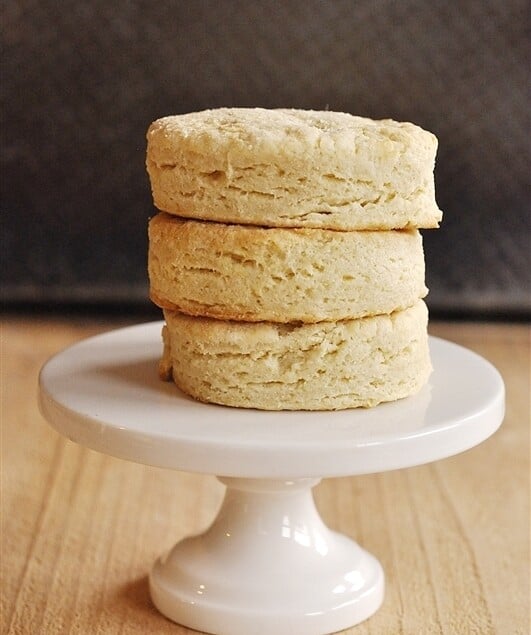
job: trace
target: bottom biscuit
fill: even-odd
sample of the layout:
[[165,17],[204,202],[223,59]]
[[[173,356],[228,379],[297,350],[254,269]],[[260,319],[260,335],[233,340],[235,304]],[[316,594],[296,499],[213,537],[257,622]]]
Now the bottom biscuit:
[[352,320],[301,325],[234,322],[188,316],[174,311],[163,311],[167,323],[163,328],[164,352],[159,367],[161,378],[172,379],[180,389],[200,401],[236,407],[270,410],[333,410],[360,407],[371,407],[383,402],[396,400],[416,393],[426,382],[431,371],[427,332],[428,311],[422,300],[412,307],[386,315],[381,315]]

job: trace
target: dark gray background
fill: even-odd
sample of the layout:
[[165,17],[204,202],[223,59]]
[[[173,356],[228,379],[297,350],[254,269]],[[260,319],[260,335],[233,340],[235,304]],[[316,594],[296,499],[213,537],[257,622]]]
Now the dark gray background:
[[526,1],[324,0],[287,1],[203,0],[181,2],[8,0],[3,3],[1,108],[2,124],[2,292],[4,305],[80,304],[148,307],[146,269],[146,223],[153,210],[144,166],[145,132],[153,118],[216,106],[292,107],[340,110],[376,118],[387,117],[412,121],[436,133],[440,142],[436,173],[437,199],[445,214],[441,230],[424,232],[430,307],[434,315],[452,312],[478,317],[496,314],[508,317],[527,315],[531,307],[530,293],[527,87],[528,83],[527,5]]

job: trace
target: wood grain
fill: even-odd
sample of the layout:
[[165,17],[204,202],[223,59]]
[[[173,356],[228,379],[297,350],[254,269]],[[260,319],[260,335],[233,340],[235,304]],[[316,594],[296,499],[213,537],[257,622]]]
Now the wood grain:
[[[97,454],[59,437],[41,418],[36,404],[38,370],[50,355],[81,338],[125,324],[124,320],[4,318],[2,330],[2,367],[1,632],[8,634],[71,634],[193,633],[164,619],[150,604],[146,576],[155,557],[186,535],[207,527],[221,501],[224,489],[213,477],[171,472],[130,463]],[[459,456],[425,466],[370,476],[324,480],[315,490],[316,503],[328,525],[350,535],[380,559],[387,575],[386,599],[380,611],[368,621],[346,632],[358,635],[401,634],[528,634],[529,629],[529,329],[523,325],[438,323],[431,326],[431,332],[470,347],[494,363],[504,376],[507,389],[507,417],[500,431],[485,443]]]

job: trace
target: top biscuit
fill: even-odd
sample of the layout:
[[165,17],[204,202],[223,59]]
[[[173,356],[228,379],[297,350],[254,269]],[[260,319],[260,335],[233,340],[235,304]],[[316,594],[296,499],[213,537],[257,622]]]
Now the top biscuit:
[[343,230],[376,230],[437,227],[442,215],[435,201],[433,172],[437,143],[434,135],[413,124],[386,120],[376,121],[344,113],[278,109],[223,108],[158,119],[148,129],[147,168],[151,182],[155,206],[161,210],[188,218],[272,227],[312,227]]

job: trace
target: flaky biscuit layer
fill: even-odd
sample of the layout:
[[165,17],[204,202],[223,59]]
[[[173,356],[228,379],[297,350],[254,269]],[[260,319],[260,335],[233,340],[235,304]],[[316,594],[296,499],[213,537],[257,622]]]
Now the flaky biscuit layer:
[[160,366],[161,378],[172,379],[186,393],[201,401],[239,407],[272,410],[332,410],[359,407],[370,407],[382,402],[396,400],[416,393],[426,382],[431,371],[427,333],[427,307],[420,301],[412,307],[392,314],[352,320],[304,325],[281,325],[270,323],[245,323],[193,317],[172,311],[164,311],[166,325],[163,329],[164,351]]
[[158,119],[148,129],[147,169],[150,177],[155,206],[161,210],[184,217],[274,227],[315,227],[346,230],[417,228],[437,227],[442,215],[435,201],[433,172],[437,143],[434,135],[413,124],[388,120],[376,121],[343,113],[280,109],[276,110],[235,108],[224,108]]
[[160,214],[150,220],[148,265],[151,298],[160,306],[189,314],[231,320],[311,323],[326,320],[341,320],[392,312],[412,305],[427,292],[424,282],[424,261],[421,237],[417,230],[346,232],[317,229],[262,228],[185,220],[166,214]]

